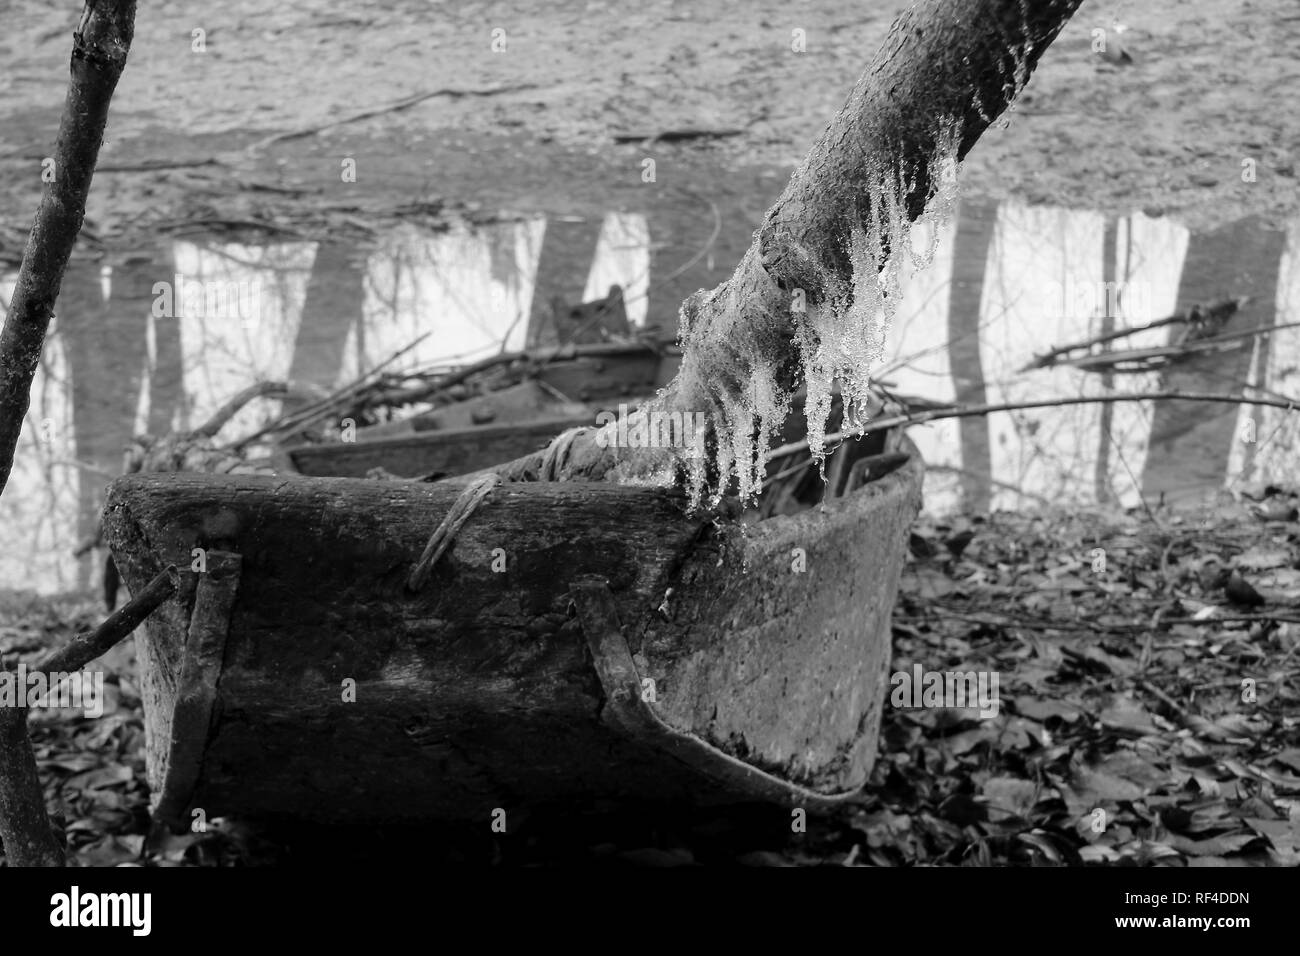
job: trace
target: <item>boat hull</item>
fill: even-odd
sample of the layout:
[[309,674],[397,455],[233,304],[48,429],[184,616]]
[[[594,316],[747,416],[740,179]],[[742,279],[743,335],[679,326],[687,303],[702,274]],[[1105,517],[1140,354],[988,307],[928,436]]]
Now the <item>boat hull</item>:
[[440,431],[432,431],[346,443],[329,443],[297,446],[284,450],[286,471],[312,477],[367,477],[372,469],[379,468],[396,477],[413,478],[431,475],[452,476],[468,473],[529,454],[546,446],[555,435],[567,429],[595,423],[594,413],[519,423],[495,424]]
[[484,819],[495,810],[556,801],[629,800],[716,802],[773,799],[814,808],[840,799],[865,783],[874,759],[890,649],[890,616],[910,523],[920,504],[921,462],[905,439],[911,458],[905,466],[826,505],[750,525],[685,515],[682,495],[667,489],[573,482],[501,484],[473,511],[422,587],[410,592],[407,579],[432,533],[461,496],[461,484],[172,474],[131,476],[113,483],[105,510],[106,534],[125,582],[135,592],[169,563],[182,569],[182,588],[137,633],[145,705],[148,771],[156,815],[171,825],[187,825],[193,812],[289,817],[335,823]]

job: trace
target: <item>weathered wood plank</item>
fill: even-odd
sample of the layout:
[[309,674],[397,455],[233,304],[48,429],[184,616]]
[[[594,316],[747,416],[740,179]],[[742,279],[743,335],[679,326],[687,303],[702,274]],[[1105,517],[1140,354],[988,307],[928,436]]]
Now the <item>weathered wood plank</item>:
[[531,422],[500,425],[486,425],[361,442],[320,444],[287,449],[287,456],[296,472],[309,476],[362,478],[373,468],[380,467],[399,477],[417,477],[435,473],[458,475],[526,455],[543,447],[560,432],[572,427],[594,424],[594,416],[585,414],[580,416],[549,418]]
[[[404,581],[427,539],[460,492],[453,485],[318,479],[221,479],[190,475],[153,475],[121,480],[111,490],[105,528],[129,584],[136,586],[160,560],[190,568],[194,548],[233,551],[244,558],[239,597],[232,612],[218,699],[224,716],[208,742],[197,806],[237,805],[249,812],[290,812],[312,793],[323,803],[303,812],[325,819],[422,819],[432,816],[485,813],[509,799],[514,786],[491,781],[523,781],[536,798],[569,793],[575,779],[608,773],[609,731],[592,723],[600,697],[576,622],[569,618],[567,584],[555,569],[604,576],[629,622],[650,612],[674,563],[699,533],[704,520],[684,517],[679,496],[667,491],[595,485],[501,487],[479,508],[418,594],[407,593]],[[198,574],[188,574],[178,601],[170,602],[146,625],[144,696],[155,738],[167,736],[184,668],[184,642]],[[625,747],[627,756],[611,758],[634,786],[654,787],[638,747]],[[154,739],[149,749],[151,787],[165,783],[167,741]],[[355,702],[343,702],[344,681],[355,681]]]
[[522,424],[547,419],[589,417],[591,422],[595,422],[595,411],[578,402],[565,401],[548,392],[534,380],[525,380],[514,385],[390,422],[357,429],[356,440],[360,443],[435,431],[445,431],[473,428],[485,425],[503,425]]

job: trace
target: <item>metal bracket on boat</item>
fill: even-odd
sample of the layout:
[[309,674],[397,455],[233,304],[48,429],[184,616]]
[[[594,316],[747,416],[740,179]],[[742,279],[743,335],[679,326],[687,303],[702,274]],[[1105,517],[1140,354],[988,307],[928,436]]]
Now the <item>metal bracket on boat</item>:
[[209,550],[206,554],[206,571],[199,574],[173,710],[166,772],[158,803],[153,812],[155,819],[166,825],[179,828],[189,824],[185,817],[201,770],[215,706],[217,684],[221,675],[231,612],[241,576],[242,557],[237,553]]
[[776,776],[724,752],[696,735],[680,731],[665,723],[643,697],[643,686],[620,626],[616,604],[606,581],[598,578],[582,578],[570,583],[570,592],[606,698],[602,719],[633,737],[671,755],[715,781],[755,799],[816,811],[830,810],[859,794],[858,790],[829,794],[819,793]]

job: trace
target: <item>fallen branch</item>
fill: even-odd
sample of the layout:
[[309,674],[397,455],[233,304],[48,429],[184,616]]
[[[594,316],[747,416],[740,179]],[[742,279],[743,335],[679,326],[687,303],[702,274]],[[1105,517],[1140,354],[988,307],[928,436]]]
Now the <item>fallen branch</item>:
[[[1201,353],[1231,351],[1241,348],[1242,342],[1199,342],[1186,345],[1158,347],[1092,354],[1073,359],[1060,360],[1052,367],[1073,367],[1083,371],[1094,371],[1121,374],[1141,373],[1166,368],[1180,358],[1188,358]],[[1140,363],[1136,365],[1121,366],[1121,363]]]
[[734,128],[711,129],[703,128],[685,128],[661,131],[657,133],[616,133],[611,136],[615,143],[645,142],[643,143],[685,141],[695,139],[727,138],[745,134],[745,130]]
[[439,393],[491,369],[519,361],[529,363],[530,367],[541,368],[554,362],[577,358],[622,355],[641,347],[659,349],[668,354],[677,351],[671,343],[639,346],[623,343],[573,343],[511,352],[499,353],[452,372],[445,373],[429,383],[383,393],[379,399],[388,404],[398,405],[430,400]]
[[138,163],[104,164],[97,167],[96,171],[100,173],[121,173],[152,172],[170,169],[204,167],[202,166],[224,165],[219,159],[209,157],[201,160],[147,161]]
[[1207,305],[1195,305],[1181,313],[1136,326],[1127,327],[1055,348],[1034,359],[1018,371],[1025,372],[1065,363],[1058,361],[1060,356],[1082,349],[1087,349],[1138,333],[1176,324],[1189,324],[1201,322],[1224,322],[1249,301],[1248,297],[1220,300]]
[[[1171,391],[1050,399],[1038,401],[985,404],[961,407],[955,406],[887,417],[869,423],[869,428],[861,432],[843,431],[825,435],[825,442],[841,441],[884,429],[925,423],[936,420],[986,415],[990,413],[1087,404],[1102,404],[1118,402],[1164,400],[1180,400],[1268,406],[1294,411],[1300,410],[1300,402],[1288,400],[1208,393],[1191,393]],[[768,452],[767,461],[808,448],[807,439],[778,447]]]
[[428,331],[400,349],[349,385],[343,387],[326,397],[282,417],[234,443],[230,446],[232,451],[238,451],[268,434],[282,435],[295,429],[300,428],[329,413],[340,402],[358,394],[386,367],[414,348],[433,333]]
[[272,233],[305,241],[310,237],[298,230],[268,221],[248,219],[240,219],[216,217],[200,217],[177,220],[165,220],[154,223],[154,228],[159,232],[175,236],[180,236],[195,233],[206,235],[218,227],[233,230],[248,230]]
[[79,671],[127,637],[155,610],[176,592],[178,585],[178,574],[175,566],[169,566],[156,575],[143,590],[94,629],[77,635],[66,644],[50,653],[29,669],[33,671],[52,672],[59,671],[68,672]]
[[1119,633],[1150,632],[1174,625],[1188,625],[1202,627],[1225,623],[1300,623],[1300,617],[1274,614],[1242,615],[1219,615],[1203,618],[1186,617],[1160,618],[1151,623],[1100,623],[1093,621],[1055,621],[1048,619],[1013,618],[1004,616],[997,620],[993,620],[944,608],[941,612],[930,615],[926,620],[939,620],[950,618],[993,627],[1021,628],[1028,630],[1085,630],[1097,633]]
[[1218,741],[1224,741],[1230,739],[1232,735],[1221,727],[1189,711],[1165,692],[1150,682],[1144,680],[1138,682],[1139,686],[1163,702],[1174,714],[1182,725],[1197,734]]
[[[1173,345],[1129,350],[1094,353],[1075,358],[1058,360],[1054,365],[1072,367],[1085,371],[1099,370],[1123,374],[1152,371],[1167,367],[1177,359],[1188,358],[1203,352],[1228,351],[1243,347],[1248,339],[1265,336],[1284,329],[1300,327],[1300,321],[1275,325],[1263,325],[1242,331],[1205,339],[1187,341]],[[1121,363],[1146,363],[1133,367],[1119,367]],[[1153,364],[1151,359],[1167,359]]]
[[1239,623],[1245,622],[1252,623],[1264,623],[1268,622],[1285,623],[1300,623],[1300,617],[1284,615],[1263,613],[1254,615],[1213,615],[1205,618],[1185,617],[1163,618],[1158,622],[1161,626],[1173,624],[1199,626],[1211,626],[1218,623],[1230,622]]
[[672,354],[677,350],[673,344],[648,341],[638,343],[594,343],[544,347],[523,351],[498,353],[454,371],[439,373],[430,380],[413,385],[397,383],[389,384],[375,380],[379,371],[427,337],[427,333],[367,374],[313,404],[285,415],[235,443],[232,448],[239,449],[267,435],[283,438],[291,432],[305,428],[328,416],[365,407],[380,405],[395,406],[436,400],[440,393],[486,372],[518,362],[526,366],[525,374],[538,371],[551,363],[585,357],[618,356],[640,351],[653,351],[659,354]]
[[284,397],[289,395],[294,388],[293,383],[264,381],[248,386],[230,399],[210,417],[208,421],[190,432],[188,438],[193,439],[203,438],[210,439],[215,437],[222,427],[236,415],[249,402],[260,397]]
[[[63,846],[51,827],[45,810],[43,793],[26,727],[26,688],[19,687],[17,706],[0,708],[0,834],[10,866],[64,866],[66,861]],[[138,625],[177,590],[177,572],[173,565],[161,572],[134,598],[94,630],[75,636],[70,642],[47,655],[30,668],[30,672],[78,672],[131,634]]]
[[413,95],[394,103],[361,111],[331,122],[271,135],[246,146],[247,151],[256,151],[277,143],[310,136],[329,129],[381,115],[404,110],[437,96],[463,97],[468,96],[489,96],[536,88],[536,84],[527,83],[481,89],[442,88]]

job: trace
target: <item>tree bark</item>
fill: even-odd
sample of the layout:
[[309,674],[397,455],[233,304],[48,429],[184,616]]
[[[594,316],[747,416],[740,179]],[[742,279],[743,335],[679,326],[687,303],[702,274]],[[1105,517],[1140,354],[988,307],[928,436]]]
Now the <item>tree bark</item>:
[[[900,211],[908,221],[917,221],[936,192],[934,164],[951,144],[943,142],[945,129],[956,135],[955,156],[959,161],[1012,102],[1045,51],[1080,4],[1080,0],[938,0],[910,8],[894,24],[884,44],[842,108],[765,217],[749,249],[729,280],[713,290],[694,294],[681,308],[682,371],[664,392],[666,411],[706,412],[713,428],[747,428],[728,411],[762,368],[777,369],[777,388],[794,390],[800,356],[795,339],[796,291],[809,312],[852,287],[854,269],[848,237],[860,231],[878,231],[891,211],[880,207],[881,184],[902,183]],[[668,456],[662,449],[638,450],[632,455],[598,445],[593,431],[573,442],[564,477],[603,478],[622,460],[639,473],[663,465]],[[500,470],[504,477],[520,476],[527,466],[510,462]],[[766,422],[763,427],[774,430],[781,422]]]
[[[135,0],[87,0],[74,40],[70,80],[55,151],[54,180],[46,185],[0,336],[0,494],[8,480],[22,424],[30,402],[30,388],[68,260],[82,224],[86,200],[103,135],[109,104],[127,57],[134,30]],[[49,824],[27,730],[25,707],[0,707],[0,831],[10,866],[62,866],[65,862],[63,849]]]
[[30,400],[30,386],[39,360],[64,273],[83,221],[86,201],[104,131],[109,104],[125,63],[134,29],[135,0],[88,0],[74,38],[70,81],[54,156],[54,179],[45,187],[0,336],[0,492],[5,486],[12,467],[14,450]]

